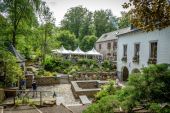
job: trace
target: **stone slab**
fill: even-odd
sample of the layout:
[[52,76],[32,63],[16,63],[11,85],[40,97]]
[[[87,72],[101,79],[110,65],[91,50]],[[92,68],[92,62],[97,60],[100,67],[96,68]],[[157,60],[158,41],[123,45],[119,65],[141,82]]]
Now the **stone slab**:
[[81,99],[82,104],[86,105],[87,104],[91,104],[91,102],[87,97],[86,95],[81,95],[80,97],[79,95],[80,101]]

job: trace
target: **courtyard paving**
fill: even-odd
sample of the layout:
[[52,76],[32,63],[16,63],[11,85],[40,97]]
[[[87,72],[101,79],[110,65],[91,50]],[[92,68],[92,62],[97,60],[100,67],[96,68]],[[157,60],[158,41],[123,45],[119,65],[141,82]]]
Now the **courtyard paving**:
[[66,105],[75,104],[80,104],[80,101],[75,99],[71,90],[71,84],[56,84],[58,85],[50,86],[42,86],[38,87],[38,90],[43,91],[52,91],[50,92],[44,92],[43,94],[43,98],[53,98],[54,92],[56,93],[56,97],[63,97],[64,101],[65,106]]
[[[64,99],[62,100],[61,100],[63,104],[68,105],[73,105],[80,104],[80,100],[77,100],[75,99],[71,90],[71,84],[55,84],[57,85],[49,86],[38,86],[37,91],[50,91],[48,92],[44,92],[42,93],[42,97],[43,101],[50,100],[56,100],[57,97],[61,97]],[[33,94],[32,92],[28,94],[29,98],[34,101],[40,101],[40,95],[41,94],[37,93],[37,97],[33,98],[33,96],[32,98]],[[13,103],[13,98],[9,98],[7,99],[2,103],[4,104],[8,104]],[[53,97],[54,93],[55,91],[56,97]],[[31,90],[33,89],[28,89]]]

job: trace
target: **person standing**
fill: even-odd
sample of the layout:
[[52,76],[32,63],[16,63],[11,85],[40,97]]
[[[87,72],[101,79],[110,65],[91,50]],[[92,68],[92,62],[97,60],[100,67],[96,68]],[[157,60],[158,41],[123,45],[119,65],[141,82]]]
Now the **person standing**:
[[32,85],[33,93],[33,99],[36,95],[37,98],[37,86],[36,81],[33,81]]

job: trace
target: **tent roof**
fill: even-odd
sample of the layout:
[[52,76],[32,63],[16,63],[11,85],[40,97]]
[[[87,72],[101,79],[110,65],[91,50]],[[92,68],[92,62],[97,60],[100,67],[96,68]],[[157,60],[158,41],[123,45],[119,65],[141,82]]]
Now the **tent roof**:
[[79,45],[75,51],[74,50],[72,54],[86,55],[84,54],[86,53],[82,51],[79,47]]
[[86,52],[87,55],[93,55],[102,56],[102,54],[101,54],[94,49],[96,48],[94,48],[91,50]]
[[76,50],[72,51],[70,50],[66,50],[63,46],[59,49],[51,50],[53,53],[58,54],[66,54],[79,55],[91,55],[102,56],[102,54],[101,54],[95,50],[95,48],[92,49],[92,50],[85,52],[80,49],[79,46],[78,46]]
[[64,47],[63,45],[60,49],[56,49],[51,51],[55,53],[58,54],[56,53],[63,54],[71,54],[73,52],[70,50],[66,50]]

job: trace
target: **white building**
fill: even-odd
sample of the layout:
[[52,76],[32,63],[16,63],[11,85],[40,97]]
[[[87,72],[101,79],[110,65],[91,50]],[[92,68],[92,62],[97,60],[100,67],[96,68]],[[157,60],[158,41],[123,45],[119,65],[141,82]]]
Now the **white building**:
[[117,54],[117,67],[118,75],[120,79],[126,81],[130,73],[138,71],[142,68],[147,66],[150,64],[155,64],[166,63],[170,64],[170,27],[168,27],[161,30],[157,30],[149,32],[142,32],[144,31],[134,29],[132,30],[129,28],[124,29],[124,30],[117,35],[118,39]]

